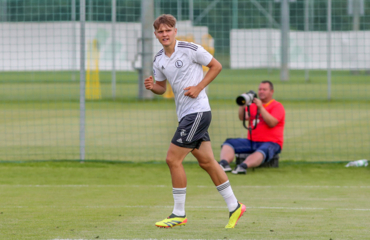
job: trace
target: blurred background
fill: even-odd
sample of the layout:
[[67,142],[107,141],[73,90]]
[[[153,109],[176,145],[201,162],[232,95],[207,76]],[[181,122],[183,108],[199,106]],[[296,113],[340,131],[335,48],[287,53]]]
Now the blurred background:
[[[153,57],[162,48],[154,37],[153,21],[161,14],[173,14],[177,19],[178,39],[200,44],[222,63],[223,71],[207,88],[213,115],[212,123],[209,130],[216,160],[219,160],[220,146],[227,137],[246,137],[247,132],[238,118],[238,107],[234,100],[239,94],[252,90],[257,91],[261,80],[271,80],[275,87],[274,99],[283,103],[286,111],[285,140],[280,160],[331,161],[345,161],[370,158],[370,0],[142,0],[0,0],[0,161],[57,160],[91,160],[143,162],[164,160],[171,139],[177,126],[177,119],[172,91],[168,91],[162,96],[156,96],[143,88],[143,79],[151,74]],[[185,161],[194,161],[193,156],[188,156]]]

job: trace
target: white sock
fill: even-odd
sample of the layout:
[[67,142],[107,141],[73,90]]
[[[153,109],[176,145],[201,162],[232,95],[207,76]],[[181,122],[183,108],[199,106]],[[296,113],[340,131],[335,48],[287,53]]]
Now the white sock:
[[216,186],[217,189],[224,199],[228,207],[229,211],[230,212],[234,211],[237,207],[238,206],[238,202],[234,194],[230,184],[228,179],[226,182],[218,186]]
[[186,192],[186,188],[173,188],[174,207],[172,213],[178,216],[185,216],[185,206]]

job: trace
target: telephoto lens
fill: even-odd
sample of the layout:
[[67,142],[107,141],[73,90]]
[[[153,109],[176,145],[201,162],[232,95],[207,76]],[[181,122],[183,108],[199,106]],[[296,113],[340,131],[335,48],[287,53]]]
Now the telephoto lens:
[[253,102],[254,98],[257,98],[257,94],[252,90],[248,91],[250,92],[244,93],[240,95],[236,98],[236,103],[240,106],[249,105]]

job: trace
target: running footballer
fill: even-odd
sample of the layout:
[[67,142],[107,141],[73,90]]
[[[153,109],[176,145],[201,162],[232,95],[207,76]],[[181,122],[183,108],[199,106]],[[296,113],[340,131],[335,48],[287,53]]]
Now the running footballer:
[[[163,94],[166,90],[166,81],[169,81],[174,93],[175,97],[176,108],[179,124],[175,132],[167,152],[166,162],[169,167],[171,175],[173,189],[174,207],[172,213],[169,217],[161,221],[156,222],[155,226],[167,228],[187,224],[187,219],[185,211],[185,204],[187,181],[186,175],[182,163],[185,157],[191,152],[197,160],[199,164],[210,176],[217,189],[224,199],[228,207],[229,212],[229,221],[225,228],[234,228],[238,220],[242,216],[246,209],[245,205],[237,201],[229,182],[227,176],[214,157],[208,132],[208,130],[211,120],[211,108],[205,91],[205,87],[216,78],[222,69],[221,64],[208,52],[201,46],[196,44],[183,41],[176,41],[177,30],[176,25],[176,19],[171,15],[165,14],[158,17],[153,24],[155,30],[154,34],[163,47],[154,57],[153,68],[154,81],[152,76],[145,79],[144,83],[146,88],[156,94]],[[203,77],[202,65],[209,67],[207,74]]]

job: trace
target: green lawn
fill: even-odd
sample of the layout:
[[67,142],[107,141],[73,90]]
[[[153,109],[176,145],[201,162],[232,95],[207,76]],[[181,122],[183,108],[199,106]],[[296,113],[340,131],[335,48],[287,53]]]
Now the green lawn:
[[[252,89],[257,90],[259,81],[270,78],[275,84],[275,98],[284,104],[286,112],[285,142],[281,160],[329,161],[370,159],[370,107],[370,77],[366,75],[352,75],[347,71],[333,71],[331,92],[332,101],[327,100],[326,71],[310,71],[310,82],[304,82],[304,71],[291,71],[291,80],[285,83],[279,80],[279,73],[276,69],[270,73],[266,70],[235,70],[225,69],[209,88],[209,93],[213,116],[210,132],[216,159],[218,159],[221,144],[227,137],[246,137],[246,131],[237,117],[237,106],[234,101],[238,94]],[[48,160],[79,159],[79,82],[71,80],[72,72],[0,72],[0,131],[3,135],[0,139],[0,161]],[[101,72],[102,100],[86,102],[86,159],[95,160],[146,161],[155,160],[163,160],[171,138],[177,125],[174,100],[165,100],[159,95],[152,101],[137,101],[137,74],[133,72],[117,72],[117,98],[112,101],[110,77],[110,72]],[[191,155],[185,161],[194,161]]]
[[[177,123],[173,102],[151,102],[137,103],[103,102],[101,103],[88,103],[86,114],[86,159],[136,161],[163,160],[170,140]],[[335,161],[369,158],[370,129],[368,120],[370,115],[367,103],[300,103],[284,102],[287,114],[286,119],[285,142],[281,160]],[[0,142],[0,160],[5,161],[30,160],[38,160],[79,159],[79,116],[78,103],[50,102],[52,103],[7,103],[1,111],[0,128],[2,135]],[[213,117],[210,132],[216,159],[218,159],[220,146],[226,137],[246,137],[246,131],[236,116],[234,103],[230,101],[215,101],[213,105]],[[186,159],[192,162],[192,156]]]
[[209,177],[197,164],[190,163],[184,164],[188,179],[186,208],[188,220],[187,226],[170,229],[159,229],[154,226],[155,222],[164,218],[171,213],[173,205],[172,192],[168,167],[164,164],[124,164],[61,162],[39,162],[35,163],[0,163],[0,239],[193,239],[367,239],[369,235],[368,219],[370,208],[370,187],[368,179],[370,168],[345,168],[343,164],[312,164],[301,162],[282,162],[278,169],[263,169],[249,170],[247,175],[228,175],[237,199],[247,205],[247,210],[235,229],[224,229],[228,218],[228,212],[224,201],[213,185]]
[[[304,78],[304,71],[296,70],[290,71],[290,80],[286,82],[280,81],[279,70],[274,70],[269,73],[266,69],[242,70],[238,70],[224,69],[216,79],[209,85],[209,95],[210,99],[230,99],[234,100],[238,94],[251,90],[257,91],[259,83],[263,80],[271,80],[275,85],[275,98],[281,100],[290,100],[294,101],[301,100],[328,100],[328,92],[327,75],[326,71],[310,71],[310,79],[307,83]],[[0,72],[0,95],[2,100],[9,101],[44,101],[48,100],[59,101],[79,101],[79,80],[72,80],[74,74],[75,79],[79,79],[79,72],[59,71],[53,72]],[[370,76],[363,73],[359,75],[353,75],[348,71],[333,71],[331,83],[331,100],[361,100],[370,101],[369,90],[370,92]],[[138,94],[138,77],[136,72],[125,72],[119,71],[116,75],[117,80],[116,91],[116,100],[128,100],[135,101]],[[111,72],[100,71],[100,79],[103,99],[107,101],[112,100]],[[159,95],[156,99],[163,99]]]

